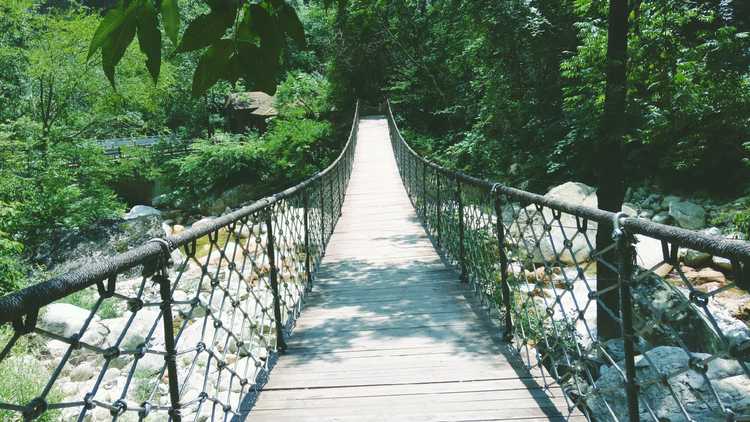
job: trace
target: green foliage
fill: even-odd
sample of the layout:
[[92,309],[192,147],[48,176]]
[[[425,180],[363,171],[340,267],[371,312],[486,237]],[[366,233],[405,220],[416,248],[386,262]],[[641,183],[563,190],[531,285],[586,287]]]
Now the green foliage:
[[[0,232],[0,296],[16,290],[22,287],[25,283],[26,278],[25,269],[21,256],[23,249],[22,244],[11,239],[6,233]],[[11,211],[0,202],[0,218],[7,218],[6,212]]]
[[246,3],[240,2],[206,1],[208,10],[189,21],[181,39],[177,42],[180,23],[179,16],[179,3],[175,0],[156,2],[152,0],[120,0],[117,5],[108,12],[92,36],[88,52],[89,59],[96,51],[101,51],[102,67],[111,84],[115,87],[115,70],[128,46],[137,35],[142,50],[147,57],[146,65],[155,82],[160,75],[162,42],[159,15],[168,36],[176,46],[176,53],[185,53],[205,49],[195,70],[193,78],[192,93],[196,97],[204,94],[221,79],[233,84],[242,77],[249,86],[270,92],[275,90],[275,78],[280,68],[281,54],[285,48],[287,35],[301,47],[305,42],[304,30],[294,8],[285,1],[267,0]]
[[5,218],[0,221],[0,232],[11,233],[14,240],[21,242],[32,250],[54,230],[60,228],[76,228],[83,227],[99,219],[118,215],[122,210],[122,206],[107,185],[113,174],[109,165],[102,158],[101,148],[85,143],[76,146],[65,142],[51,145],[41,141],[29,144],[19,140],[24,136],[15,128],[5,126],[11,131],[0,133],[0,202],[3,205]]
[[210,139],[199,140],[193,143],[191,153],[185,156],[177,158],[166,163],[164,169],[164,174],[171,186],[175,186],[188,201],[193,202],[203,199],[210,194],[220,192],[228,188],[241,183],[246,180],[257,181],[263,181],[267,174],[268,159],[262,154],[257,135],[253,134],[245,135],[235,135],[219,133]]
[[[20,338],[7,358],[0,362],[0,401],[23,406],[38,396],[44,389],[51,376],[50,371],[40,365],[37,356],[39,352],[43,347],[34,336],[25,336]],[[58,421],[61,413],[59,409],[47,410],[41,417],[35,420],[43,422]],[[58,403],[63,397],[54,385],[46,397],[48,402]],[[0,344],[6,345],[10,339],[11,331],[6,325],[0,328]],[[4,410],[0,410],[0,420],[7,421],[17,420],[18,413]]]
[[[607,38],[607,3],[589,0],[569,2],[467,1],[445,2],[356,0],[335,16],[335,46],[329,71],[335,103],[340,106],[355,97],[377,104],[387,95],[413,131],[422,134],[418,147],[432,158],[475,175],[534,190],[546,190],[550,184],[572,179],[594,184],[594,146],[598,141],[604,97]],[[747,7],[734,2],[721,5],[715,1],[634,2],[629,39],[627,126],[624,160],[629,184],[655,184],[668,191],[704,189],[734,195],[744,190],[750,177],[750,152],[744,145],[750,138],[750,64]]]

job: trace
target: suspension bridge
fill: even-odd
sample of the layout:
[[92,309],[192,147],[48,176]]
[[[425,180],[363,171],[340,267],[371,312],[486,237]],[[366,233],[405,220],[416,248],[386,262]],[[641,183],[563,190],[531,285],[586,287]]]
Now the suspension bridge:
[[[717,299],[730,289],[746,290],[750,276],[750,243],[711,236],[545,197],[451,171],[422,158],[405,143],[389,105],[387,116],[360,117],[356,110],[349,140],[334,164],[297,186],[172,237],[158,239],[114,257],[0,298],[0,320],[6,327],[0,350],[0,370],[29,364],[23,353],[31,343],[41,350],[34,365],[38,382],[23,394],[0,398],[0,415],[8,420],[340,421],[749,420],[750,346],[722,316]],[[708,290],[689,277],[677,253],[683,247],[730,259],[726,283]],[[60,300],[85,291],[96,298],[76,323],[50,324]],[[658,259],[643,260],[635,239],[649,239],[660,244]],[[613,242],[596,247],[596,230],[613,232]],[[103,308],[121,310],[117,317],[102,312]],[[605,324],[616,336],[599,335]]]

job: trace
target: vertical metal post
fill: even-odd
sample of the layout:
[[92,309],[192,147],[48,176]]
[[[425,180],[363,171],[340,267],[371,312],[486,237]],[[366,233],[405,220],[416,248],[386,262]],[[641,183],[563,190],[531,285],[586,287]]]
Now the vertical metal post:
[[275,241],[273,233],[272,214],[269,210],[266,217],[267,235],[267,252],[270,269],[270,282],[273,298],[273,308],[274,314],[277,344],[277,350],[283,352],[286,348],[286,344],[283,335],[283,323],[281,313],[281,301],[278,283],[278,271],[275,259]]
[[512,338],[512,320],[511,316],[512,306],[510,287],[508,281],[508,260],[504,242],[505,234],[504,225],[502,217],[502,206],[501,197],[494,186],[491,193],[494,195],[494,200],[496,219],[496,229],[499,252],[501,279],[501,286],[503,305],[505,309],[505,330],[504,339],[509,342]]
[[625,357],[626,395],[628,404],[629,422],[640,422],[639,411],[638,386],[636,378],[635,359],[635,334],[633,326],[633,309],[631,288],[633,268],[635,260],[634,238],[622,229],[620,220],[626,216],[622,212],[615,215],[613,238],[616,244],[616,252],[618,264],[618,280],[620,291],[620,304],[622,320],[622,329]]
[[320,182],[320,191],[319,195],[320,199],[320,205],[321,227],[321,232],[320,251],[321,259],[324,254],[326,241],[325,238],[326,234],[325,221],[325,214],[324,209],[325,203],[324,199],[325,193],[325,185],[322,176]]
[[460,277],[461,283],[468,283],[468,278],[466,265],[465,242],[464,206],[461,189],[461,183],[459,179],[455,177],[456,185],[456,200],[458,205],[459,231],[459,240],[460,246],[459,248],[461,273]]
[[427,194],[426,183],[427,163],[423,161],[422,176],[422,206],[423,210],[422,210],[425,221],[426,224],[427,220]]
[[312,281],[311,266],[310,239],[309,222],[309,189],[305,189],[303,195],[303,208],[304,230],[305,263],[305,271],[308,285],[308,289],[312,287],[313,279]]
[[329,229],[328,235],[329,237],[333,234],[334,228],[335,219],[334,216],[334,206],[335,208],[334,200],[333,181],[333,177],[330,177],[329,180],[330,207],[331,211],[331,223]]
[[436,192],[436,229],[437,243],[438,249],[440,249],[442,240],[441,220],[442,218],[442,190],[441,175],[438,169],[436,172],[436,185],[437,183]]
[[167,275],[166,269],[171,251],[170,243],[165,240],[159,239],[155,239],[160,245],[162,249],[162,254],[159,258],[158,265],[160,269],[152,279],[159,284],[159,289],[161,301],[160,307],[162,314],[165,344],[165,355],[164,357],[167,371],[171,408],[169,412],[171,419],[176,422],[181,422],[180,399],[178,373],[176,365],[176,354],[177,356],[172,309],[172,297],[170,281]]
[[343,181],[341,173],[341,166],[339,163],[336,168],[337,168],[337,181],[338,189],[337,189],[339,201],[338,202],[338,217],[340,217],[342,213],[343,209]]

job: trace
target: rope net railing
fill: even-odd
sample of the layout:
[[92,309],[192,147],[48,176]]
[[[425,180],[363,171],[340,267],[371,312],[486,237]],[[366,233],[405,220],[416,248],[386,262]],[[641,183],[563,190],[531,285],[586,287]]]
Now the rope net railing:
[[[157,420],[188,421],[227,421],[242,417],[248,410],[248,399],[261,388],[277,353],[285,348],[284,339],[293,327],[339,217],[353,163],[359,117],[357,105],[348,141],[339,156],[327,169],[289,189],[174,236],[154,240],[122,254],[0,298],[0,378],[18,376],[18,388],[0,397],[0,420],[123,421]],[[62,303],[75,296],[92,298],[87,309]]]
[[[732,316],[726,304],[739,297],[747,303],[750,280],[750,243],[707,235],[529,193],[449,170],[420,157],[402,138],[389,104],[388,117],[392,144],[403,182],[420,219],[442,256],[460,272],[462,281],[467,282],[504,328],[503,334],[539,383],[552,395],[565,397],[568,415],[582,415],[594,421],[719,421],[750,420],[750,332],[745,322]],[[702,272],[686,266],[680,256],[685,251],[727,258],[721,272]],[[596,247],[598,229],[612,234],[610,243]]]

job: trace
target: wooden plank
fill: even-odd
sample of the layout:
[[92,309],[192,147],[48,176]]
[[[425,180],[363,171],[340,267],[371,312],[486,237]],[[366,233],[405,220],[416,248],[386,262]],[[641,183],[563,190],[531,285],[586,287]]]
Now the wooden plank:
[[288,348],[275,365],[249,416],[249,421],[379,421],[580,420],[580,413],[568,411],[566,399],[558,387],[543,388],[549,381],[543,372],[529,373],[516,354],[500,341],[502,333],[487,323],[486,317],[453,270],[446,268],[420,223],[401,182],[390,145],[386,122],[382,119],[362,119],[353,172],[342,212],[301,317],[287,342]]

